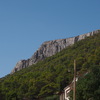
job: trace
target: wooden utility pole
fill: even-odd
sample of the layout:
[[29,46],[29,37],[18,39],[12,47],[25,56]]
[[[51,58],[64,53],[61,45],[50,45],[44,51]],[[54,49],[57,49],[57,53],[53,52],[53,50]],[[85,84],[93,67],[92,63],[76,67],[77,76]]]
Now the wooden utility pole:
[[76,100],[76,60],[74,60],[74,77],[73,90],[73,100]]

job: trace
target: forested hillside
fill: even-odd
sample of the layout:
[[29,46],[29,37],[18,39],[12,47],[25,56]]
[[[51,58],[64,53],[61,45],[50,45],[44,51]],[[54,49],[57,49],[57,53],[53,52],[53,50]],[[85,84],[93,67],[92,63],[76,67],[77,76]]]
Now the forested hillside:
[[99,80],[100,74],[100,31],[99,33],[93,36],[87,38],[78,42],[73,45],[68,47],[55,55],[51,57],[49,57],[42,61],[38,62],[38,63],[31,66],[15,73],[11,75],[8,75],[0,80],[0,100],[59,100],[59,96],[58,93],[62,91],[63,91],[64,87],[65,87],[70,84],[73,78],[73,63],[74,59],[76,59],[77,65],[77,74],[87,72],[88,70],[89,74],[86,77],[79,80],[77,84],[77,100],[100,100],[100,78]]

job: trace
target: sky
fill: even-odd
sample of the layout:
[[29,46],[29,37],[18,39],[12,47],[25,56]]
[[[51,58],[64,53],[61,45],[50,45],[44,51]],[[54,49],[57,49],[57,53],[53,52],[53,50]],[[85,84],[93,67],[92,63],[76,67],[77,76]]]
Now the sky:
[[40,46],[43,42],[51,40],[67,38],[90,32],[94,30],[100,29],[100,0],[0,0],[0,77],[3,77],[11,72],[11,71],[15,66],[17,62],[23,59],[27,59],[31,57],[34,53]]

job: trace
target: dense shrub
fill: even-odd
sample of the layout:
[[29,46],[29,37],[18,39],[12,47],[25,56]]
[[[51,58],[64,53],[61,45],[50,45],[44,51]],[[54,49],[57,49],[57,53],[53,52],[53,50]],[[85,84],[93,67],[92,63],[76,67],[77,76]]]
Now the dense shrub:
[[[73,45],[69,47],[68,47],[55,55],[51,57],[46,58],[45,60],[41,61],[36,64],[17,72],[12,75],[8,75],[0,80],[0,100],[35,100],[41,98],[45,98],[42,100],[58,100],[55,94],[63,90],[63,88],[69,84],[72,81],[73,77],[73,63],[74,59],[76,59],[77,65],[77,69],[78,73],[80,73],[84,71],[91,71],[91,73],[84,79],[81,80],[83,81],[79,81],[77,89],[79,90],[77,93],[77,100],[87,100],[90,98],[94,98],[92,99],[95,100],[100,100],[99,97],[98,96],[100,96],[100,86],[99,79],[98,79],[100,75],[99,70],[95,69],[95,68],[98,68],[100,64],[100,34],[98,34],[93,36],[92,36],[80,41]],[[92,67],[93,66],[97,66],[92,68],[94,68],[92,71],[91,69]],[[97,99],[94,99],[97,95]],[[94,95],[93,93],[94,91]]]

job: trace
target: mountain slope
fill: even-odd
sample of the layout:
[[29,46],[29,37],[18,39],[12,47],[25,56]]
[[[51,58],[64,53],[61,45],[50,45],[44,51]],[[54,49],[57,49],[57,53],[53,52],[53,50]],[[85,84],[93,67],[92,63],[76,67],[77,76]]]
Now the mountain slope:
[[[100,100],[100,64],[98,65],[93,65],[90,70],[90,72],[87,76],[86,74],[86,77],[81,79],[77,84],[77,94],[76,92],[77,96],[76,95],[77,99],[78,100]],[[99,61],[100,63],[100,58]]]
[[92,36],[100,31],[98,30],[95,31],[81,35],[74,37],[65,39],[61,39],[50,41],[44,42],[38,50],[34,53],[32,57],[26,60],[22,60],[18,62],[14,68],[11,73],[13,73],[29,66],[38,62],[39,61],[51,56],[57,53],[58,52],[59,52],[65,48],[71,45],[72,45],[77,42],[81,40],[86,38],[87,37]]
[[[88,37],[85,39],[77,42],[73,45],[66,48],[60,52],[53,56],[46,58],[42,61],[40,61],[33,65],[17,72],[11,75],[9,75],[0,80],[0,97],[3,97],[0,100],[41,100],[59,100],[57,95],[56,94],[61,91],[62,91],[64,87],[65,87],[72,81],[73,77],[73,60],[76,59],[77,65],[77,70],[78,74],[81,73],[88,71],[92,71],[91,69],[94,65],[95,67],[95,69],[100,67],[100,31],[98,31],[98,34],[96,34],[93,36]],[[99,87],[100,86],[99,81],[96,81],[97,83],[96,87]],[[81,96],[87,96],[85,95],[89,93],[88,90],[86,94],[86,92]],[[88,99],[93,96],[91,96],[92,95],[85,97]],[[89,91],[95,91],[97,90],[92,90],[92,86]],[[97,72],[96,74],[98,75],[99,73]],[[99,92],[100,94],[99,90],[98,88],[98,94]],[[82,100],[87,100],[83,98]],[[82,87],[81,90],[83,90]],[[99,100],[98,98],[97,100]],[[89,78],[88,79],[89,81]],[[50,96],[52,97],[49,97]]]

